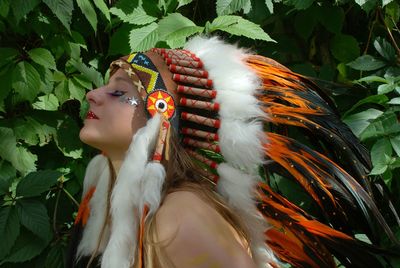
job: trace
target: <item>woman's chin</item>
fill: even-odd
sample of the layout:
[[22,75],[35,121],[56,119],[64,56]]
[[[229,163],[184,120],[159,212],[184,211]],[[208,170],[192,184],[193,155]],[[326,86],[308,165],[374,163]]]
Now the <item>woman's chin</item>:
[[92,133],[84,128],[82,128],[79,134],[79,137],[82,142],[90,146],[95,148],[100,149],[99,146],[100,143],[98,138],[96,134],[95,136],[95,133]]

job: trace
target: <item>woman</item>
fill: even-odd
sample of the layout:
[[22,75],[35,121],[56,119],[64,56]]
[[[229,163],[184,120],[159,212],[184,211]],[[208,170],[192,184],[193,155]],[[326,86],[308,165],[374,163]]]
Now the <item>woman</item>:
[[[262,57],[254,56],[214,38],[208,39],[197,37],[188,43],[185,50],[172,50],[154,49],[148,52],[129,55],[111,63],[109,84],[87,93],[90,109],[80,134],[80,140],[104,152],[90,161],[85,178],[83,198],[76,220],[69,266],[74,267],[153,267],[271,267],[278,263],[264,239],[281,259],[311,267],[333,267],[334,263],[329,251],[317,237],[305,239],[306,223],[316,223],[297,207],[273,193],[267,185],[259,183],[259,167],[274,161],[290,173],[322,207],[334,205],[342,214],[351,213],[359,200],[367,203],[374,217],[381,217],[372,200],[354,178],[318,153],[307,149],[280,135],[272,134],[265,136],[263,123],[271,122],[307,127],[323,128],[341,146],[345,143],[357,148],[356,153],[349,153],[345,158],[365,160],[365,154],[354,137],[340,121],[333,128],[319,119],[324,116],[334,117],[326,100],[316,95],[315,85],[278,64]],[[267,219],[294,234],[278,243],[280,234],[270,229],[268,234],[275,239],[264,238],[264,233],[267,229]],[[312,245],[310,258],[303,255],[301,246],[294,248],[292,242]],[[344,218],[328,211],[327,215],[328,222],[341,225]],[[350,244],[354,241],[350,236],[331,232],[331,236]],[[355,203],[353,207],[344,209],[338,205],[343,196]],[[346,176],[348,183],[339,184],[331,174]],[[331,229],[326,226],[318,226],[319,233],[313,235],[326,235]],[[283,115],[279,110],[284,106],[294,108]],[[305,185],[302,176],[315,180]],[[314,102],[304,99],[308,91]],[[312,186],[325,187],[323,193]],[[306,173],[304,166],[312,170],[312,175]],[[332,194],[329,183],[336,185]],[[311,114],[319,120],[306,118]],[[338,193],[340,197],[325,198]],[[348,256],[343,259],[353,264]],[[324,179],[317,173],[324,172]],[[353,198],[360,193],[361,199]]]

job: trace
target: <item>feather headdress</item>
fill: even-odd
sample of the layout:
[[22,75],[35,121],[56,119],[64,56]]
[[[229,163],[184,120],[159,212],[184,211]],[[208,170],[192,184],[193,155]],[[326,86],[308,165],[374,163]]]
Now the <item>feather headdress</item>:
[[[343,263],[356,267],[364,267],[365,263],[380,265],[374,254],[383,250],[354,239],[354,229],[366,233],[374,242],[379,232],[384,232],[394,244],[398,243],[391,230],[374,202],[371,185],[366,177],[370,164],[368,153],[351,132],[340,120],[329,98],[310,80],[289,70],[276,62],[225,43],[217,38],[196,37],[189,41],[183,50],[163,49],[157,48],[150,50],[162,57],[170,72],[161,74],[146,54],[138,53],[113,63],[114,67],[124,69],[137,83],[139,92],[145,100],[150,119],[144,127],[134,136],[111,196],[111,225],[105,231],[99,228],[105,216],[96,207],[101,203],[96,201],[107,183],[102,181],[104,171],[93,175],[89,164],[87,177],[96,176],[100,178],[94,193],[89,186],[85,187],[84,202],[91,207],[89,221],[77,220],[78,226],[94,221],[93,227],[86,227],[78,249],[81,255],[96,251],[103,254],[102,267],[130,267],[135,261],[135,248],[140,247],[143,218],[157,210],[161,197],[161,190],[165,175],[164,167],[159,163],[163,159],[168,133],[172,128],[179,133],[188,154],[208,167],[208,177],[217,184],[216,188],[229,204],[243,219],[250,238],[252,254],[259,267],[273,266],[277,262],[276,257],[297,267],[335,267],[334,256]],[[319,208],[319,218],[310,215],[273,190],[268,183],[268,176],[275,173],[292,179],[301,186]],[[304,135],[311,135],[321,149],[316,150],[287,136],[287,127],[295,127],[304,131]],[[170,75],[177,86],[173,88],[167,88],[162,80],[162,75]],[[101,247],[94,248],[96,243],[86,241],[89,234],[102,240]],[[215,161],[215,154],[220,156],[221,162]],[[84,214],[85,208],[81,206],[79,215]]]

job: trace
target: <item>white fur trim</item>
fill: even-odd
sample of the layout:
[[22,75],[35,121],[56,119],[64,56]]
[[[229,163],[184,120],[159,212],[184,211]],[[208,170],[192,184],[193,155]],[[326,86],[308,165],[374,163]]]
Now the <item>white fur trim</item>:
[[140,217],[139,212],[139,205],[143,203],[141,200],[143,191],[142,187],[144,174],[150,153],[154,147],[158,134],[160,126],[160,115],[156,114],[153,118],[148,121],[145,127],[139,129],[134,137],[120,170],[112,193],[111,202],[111,212],[112,222],[110,239],[103,254],[101,268],[128,268],[134,264],[135,254],[137,243],[137,230]]
[[266,262],[277,262],[272,252],[264,242],[264,232],[268,225],[256,209],[253,198],[255,186],[259,177],[257,167],[264,162],[263,144],[265,141],[262,123],[258,121],[267,117],[258,104],[255,94],[261,84],[257,75],[243,62],[248,55],[246,51],[225,43],[217,38],[211,38],[195,37],[184,47],[201,59],[217,92],[216,102],[220,103],[220,114],[221,125],[218,131],[220,148],[226,163],[220,164],[217,170],[220,177],[217,187],[219,192],[226,198],[228,202],[243,218],[251,238],[251,246],[254,258],[260,267],[266,267]]
[[267,267],[267,262],[276,262],[276,259],[270,249],[266,245],[264,241],[264,233],[268,226],[264,219],[260,214],[255,205],[252,197],[254,196],[255,186],[257,180],[254,176],[244,173],[237,169],[232,167],[225,163],[219,165],[217,170],[220,177],[217,187],[221,195],[225,197],[229,205],[239,212],[250,236],[250,244],[255,262],[257,263],[259,267]]
[[99,154],[94,157],[91,160],[88,165],[86,169],[85,175],[83,183],[83,190],[82,197],[84,197],[87,192],[92,186],[96,186],[101,175],[104,170],[104,168],[108,167],[108,163],[107,159],[104,155],[100,154]]
[[[106,218],[107,206],[107,199],[109,182],[110,172],[106,156],[98,155],[92,159],[87,168],[84,183],[84,190],[83,197],[91,187],[97,187],[89,203],[90,209],[90,214],[85,229],[84,227],[82,238],[77,251],[77,259],[83,256],[89,256],[96,250],[102,227]],[[105,245],[108,240],[109,232],[108,227],[104,233],[99,249],[101,253],[104,249]]]
[[263,134],[262,124],[255,123],[254,119],[263,117],[264,113],[258,105],[258,102],[254,95],[260,84],[259,77],[243,62],[247,55],[246,51],[224,42],[215,37],[208,39],[201,37],[195,37],[189,41],[185,48],[197,55],[202,61],[217,92],[216,100],[220,105],[220,114],[221,126],[218,132],[220,139],[220,146],[222,154],[228,163],[240,168],[244,168],[249,171],[255,172],[255,167],[263,162],[262,146],[261,146]]
[[140,215],[142,215],[142,210],[145,204],[149,205],[149,210],[148,215],[155,213],[159,206],[161,201],[161,192],[164,181],[166,176],[166,172],[163,165],[160,163],[155,162],[151,162],[147,164],[144,172],[143,189],[142,197],[139,207],[140,211]]

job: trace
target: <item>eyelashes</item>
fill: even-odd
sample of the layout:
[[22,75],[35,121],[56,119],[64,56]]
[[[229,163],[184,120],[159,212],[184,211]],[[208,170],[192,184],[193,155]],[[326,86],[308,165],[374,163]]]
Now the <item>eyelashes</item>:
[[111,96],[116,97],[120,97],[126,94],[128,92],[120,90],[116,90],[112,92],[107,93]]

